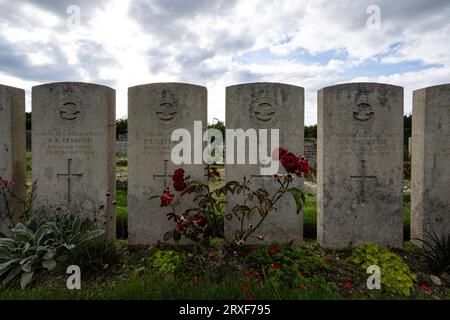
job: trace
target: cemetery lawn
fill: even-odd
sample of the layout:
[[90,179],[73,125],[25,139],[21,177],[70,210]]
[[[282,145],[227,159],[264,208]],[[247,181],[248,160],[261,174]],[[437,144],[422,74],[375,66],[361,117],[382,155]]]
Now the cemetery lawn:
[[[75,257],[81,261],[82,277],[82,290],[68,290],[65,286],[67,277],[64,262],[51,272],[43,271],[38,273],[29,288],[22,290],[17,282],[4,286],[0,286],[0,300],[13,299],[154,299],[235,299],[239,300],[268,299],[293,299],[307,300],[330,299],[337,300],[350,299],[450,299],[450,281],[442,279],[441,285],[434,284],[417,254],[418,248],[408,244],[405,249],[395,251],[417,276],[409,293],[405,295],[384,290],[368,290],[366,286],[367,275],[363,269],[359,268],[350,262],[351,251],[336,251],[324,249],[313,241],[306,242],[303,246],[281,246],[235,247],[218,240],[209,247],[191,246],[179,247],[164,245],[136,248],[127,247],[126,241],[120,240],[112,243],[107,251],[100,245],[90,253],[91,261],[80,256]],[[293,267],[301,269],[301,273],[295,273]]]

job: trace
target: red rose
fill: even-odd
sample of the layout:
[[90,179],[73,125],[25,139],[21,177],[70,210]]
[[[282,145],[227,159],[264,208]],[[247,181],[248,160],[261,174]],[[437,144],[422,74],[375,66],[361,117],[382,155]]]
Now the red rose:
[[180,232],[184,232],[186,229],[186,223],[182,221],[178,221],[180,222],[177,222],[177,228]]
[[185,181],[184,175],[185,171],[183,168],[180,168],[176,169],[172,177],[173,185],[175,190],[180,192],[186,189],[187,185]]
[[296,175],[300,177],[302,174],[303,173],[307,174],[308,173],[310,169],[309,164],[307,160],[306,160],[303,159],[299,161],[299,165],[297,170]]
[[245,296],[248,292],[249,290],[249,285],[248,283],[244,283],[242,286],[242,290]]
[[340,286],[345,288],[350,289],[352,288],[352,283],[348,282],[344,282],[339,284]]
[[270,254],[274,254],[280,252],[280,248],[276,247],[269,247],[268,249],[268,253]]
[[425,293],[427,293],[431,292],[431,288],[427,285],[425,284],[421,284],[420,286],[419,284],[419,289]]
[[294,154],[290,152],[286,152],[281,159],[281,163],[285,170],[289,173],[294,173],[297,169],[299,167],[300,159]]
[[255,248],[251,248],[249,251],[249,253],[254,253],[258,250]]
[[187,185],[185,181],[183,180],[176,180],[178,181],[174,181],[173,186],[175,190],[180,192],[186,189]]
[[276,270],[280,270],[281,268],[281,264],[279,263],[273,263],[272,266],[272,268]]
[[183,168],[179,168],[177,169],[176,169],[174,173],[172,178],[173,180],[177,180],[177,178],[183,178],[184,176],[185,170]]
[[281,148],[277,148],[273,150],[272,154],[272,158],[275,160],[280,160],[284,155],[285,154],[287,153],[287,149],[286,151],[285,149],[280,147]]
[[198,215],[194,216],[193,219],[194,223],[200,226],[203,226],[204,225],[206,221],[205,217]]
[[161,199],[161,203],[160,205],[161,207],[165,207],[169,205],[173,199],[174,197],[174,195],[170,193],[170,191],[167,187],[165,190],[164,188],[163,194],[160,199]]

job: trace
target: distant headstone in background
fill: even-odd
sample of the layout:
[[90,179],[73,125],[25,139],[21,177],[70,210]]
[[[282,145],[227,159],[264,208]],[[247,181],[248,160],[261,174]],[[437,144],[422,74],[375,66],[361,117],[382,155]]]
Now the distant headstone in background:
[[[207,122],[207,89],[201,86],[179,83],[157,83],[138,86],[129,88],[128,97],[128,166],[129,170],[128,181],[128,243],[134,245],[154,244],[163,240],[164,234],[175,229],[176,225],[173,220],[168,221],[167,216],[169,208],[161,208],[158,200],[149,201],[149,196],[162,195],[164,187],[170,187],[173,193],[171,176],[176,168],[183,167],[188,175],[195,180],[205,180],[205,166],[201,164],[192,164],[176,165],[172,163],[171,155],[172,149],[178,142],[171,141],[172,130],[184,128],[188,130],[194,138],[194,121],[201,121],[205,130]],[[179,209],[192,207],[192,199],[186,197],[180,205]]]
[[333,248],[345,248],[367,242],[372,242],[401,248],[403,240],[403,88],[384,84],[370,83],[352,83],[323,88],[318,93],[318,167],[317,171],[318,191],[317,201],[318,205],[318,240],[323,246]]
[[118,136],[116,148],[116,152],[120,154],[127,154],[128,142],[128,135],[126,134],[121,134]]
[[317,140],[313,138],[305,138],[304,141],[304,155],[309,162],[310,167],[313,169],[317,169]]
[[16,186],[10,186],[14,192],[13,196],[0,185],[3,190],[0,190],[0,233],[8,234],[10,230],[22,217],[25,208],[24,204],[26,192],[26,155],[25,149],[26,145],[25,138],[25,91],[21,89],[0,85],[0,179],[5,179]]
[[97,227],[105,229],[108,238],[115,238],[115,205],[116,196],[115,173],[115,149],[116,145],[115,118],[115,90],[104,86],[94,84],[70,82],[66,83],[55,83],[33,87],[32,94],[32,128],[33,136],[32,147],[33,159],[32,168],[33,178],[37,183],[36,199],[33,204],[33,214],[37,216],[46,216],[51,214],[69,212],[73,214],[86,216],[95,223]]
[[[298,155],[303,155],[304,131],[304,89],[300,87],[277,83],[253,83],[231,86],[226,89],[226,129],[241,129],[245,130],[252,129],[279,129],[280,141],[280,146]],[[268,243],[275,241],[286,243],[293,241],[298,243],[303,241],[303,213],[296,214],[295,200],[288,194],[284,199],[276,205],[276,210],[272,211],[254,235],[263,236],[263,242],[254,238],[249,239],[249,243]],[[271,176],[260,176],[261,164],[238,164],[227,163],[225,167],[225,183],[235,180],[242,183],[243,177],[252,178],[252,189],[263,188],[272,193],[276,191],[279,186]],[[235,231],[240,229],[240,222],[235,216],[231,221],[225,220],[225,234],[229,240],[233,240],[235,236]],[[241,195],[227,195],[225,210],[229,214],[237,203],[242,204]],[[303,179],[294,179],[293,185],[303,190]],[[237,150],[236,142],[234,154],[245,152],[248,163],[248,143],[246,143],[246,150]],[[246,225],[255,224],[256,219],[249,221],[245,220]],[[279,172],[284,173],[281,167]],[[225,152],[231,152],[228,148]]]
[[411,218],[411,238],[417,238],[427,240],[427,234],[436,234],[439,238],[446,237],[450,234],[450,84],[430,87],[414,91],[413,98],[413,117],[412,158],[411,203],[412,207]]

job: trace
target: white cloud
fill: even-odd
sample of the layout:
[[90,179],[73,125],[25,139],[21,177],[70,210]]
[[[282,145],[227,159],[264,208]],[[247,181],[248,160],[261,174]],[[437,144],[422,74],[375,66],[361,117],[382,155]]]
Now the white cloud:
[[[447,1],[404,0],[400,1],[382,0],[376,1],[381,10],[381,30],[373,30],[366,28],[367,8],[374,1],[275,0],[160,0],[44,1],[28,0],[0,1],[0,82],[28,89],[37,83],[59,81],[89,81],[110,85],[118,91],[118,117],[126,114],[127,87],[152,82],[174,81],[189,82],[207,86],[209,91],[209,118],[224,118],[225,87],[242,82],[262,81],[283,82],[306,87],[306,124],[313,124],[316,120],[316,91],[322,87],[342,82],[359,81],[387,82],[405,87],[406,112],[410,110],[411,90],[429,85],[449,82],[450,56],[447,49],[450,38],[449,5]],[[78,4],[82,14],[80,27],[72,31],[66,28],[67,5]],[[433,66],[412,69],[398,69],[399,64],[429,64]],[[355,70],[372,62],[370,72],[355,75]],[[261,53],[261,59],[244,58],[251,57],[256,53]]]

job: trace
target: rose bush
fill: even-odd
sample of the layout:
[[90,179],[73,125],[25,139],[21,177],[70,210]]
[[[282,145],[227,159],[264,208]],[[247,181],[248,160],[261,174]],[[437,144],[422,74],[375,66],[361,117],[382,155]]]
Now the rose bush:
[[[212,191],[207,183],[193,180],[188,176],[183,168],[176,169],[172,177],[172,187],[178,194],[177,198],[169,188],[164,188],[162,196],[156,195],[149,198],[159,198],[161,202],[161,207],[167,207],[171,209],[167,214],[168,219],[174,221],[176,228],[165,234],[164,240],[173,239],[177,241],[183,237],[196,242],[209,243],[211,235],[218,233],[212,229],[213,220],[217,218],[216,212],[223,211],[225,195],[243,194],[243,202],[234,206],[232,210],[224,215],[229,220],[236,218],[240,221],[240,229],[235,232],[235,242],[240,245],[244,244],[249,237],[254,237],[256,231],[274,209],[276,205],[287,194],[291,194],[294,198],[297,207],[296,214],[300,213],[303,207],[305,199],[302,190],[291,186],[295,177],[301,177],[309,171],[309,165],[306,159],[283,148],[277,148],[272,153],[272,157],[280,162],[287,174],[276,174],[272,177],[278,185],[278,189],[272,193],[260,188],[252,189],[252,179],[243,178],[243,182],[231,181],[219,188]],[[177,210],[182,198],[191,195],[194,205],[178,214]],[[208,180],[216,179],[221,176],[215,167],[208,166],[206,175]],[[245,220],[250,220],[256,213],[260,216],[254,225],[244,223]],[[255,236],[260,240],[263,236]]]

